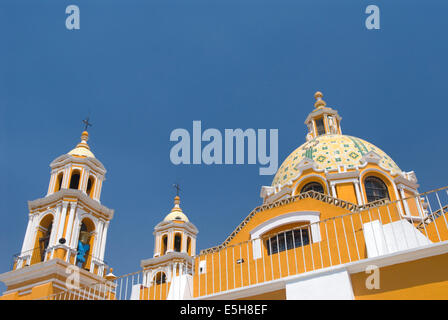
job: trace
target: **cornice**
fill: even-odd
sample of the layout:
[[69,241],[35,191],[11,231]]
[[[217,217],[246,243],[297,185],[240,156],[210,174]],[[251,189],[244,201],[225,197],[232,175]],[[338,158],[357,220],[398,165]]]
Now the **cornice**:
[[86,157],[86,158],[75,157],[71,155],[67,154],[63,154],[65,155],[60,156],[53,161],[51,162],[50,166],[52,170],[64,166],[67,164],[72,163],[77,163],[84,164],[88,166],[92,169],[98,172],[102,175],[104,176],[105,175],[107,171],[104,166],[100,161],[95,158]]
[[92,209],[97,213],[103,216],[108,220],[112,219],[114,214],[114,210],[110,209],[89,197],[80,190],[72,189],[61,189],[61,190],[45,197],[30,201],[28,201],[28,206],[30,211],[35,210],[42,207],[47,207],[55,202],[64,200],[67,198],[74,198],[81,202],[85,206]]
[[194,258],[183,252],[170,252],[166,254],[165,255],[147,259],[141,260],[141,264],[140,264],[142,268],[148,267],[160,264],[176,259],[187,260],[187,262],[191,263],[194,259]]

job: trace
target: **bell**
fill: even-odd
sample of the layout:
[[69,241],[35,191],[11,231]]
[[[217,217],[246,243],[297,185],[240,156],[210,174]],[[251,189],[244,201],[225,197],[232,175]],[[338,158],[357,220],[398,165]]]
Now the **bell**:
[[90,235],[90,233],[86,231],[81,231],[80,233],[79,240],[84,244],[85,244],[89,243]]

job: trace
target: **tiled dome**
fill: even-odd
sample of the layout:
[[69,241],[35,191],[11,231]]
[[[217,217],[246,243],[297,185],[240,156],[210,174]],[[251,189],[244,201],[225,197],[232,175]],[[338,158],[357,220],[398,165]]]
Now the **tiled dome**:
[[346,166],[347,169],[355,168],[363,164],[360,159],[367,153],[373,151],[381,157],[379,165],[386,170],[388,170],[394,175],[401,172],[400,168],[396,164],[385,152],[372,144],[362,139],[346,135],[336,134],[325,134],[317,137],[305,143],[292,152],[281,165],[273,179],[272,186],[285,184],[289,181],[296,178],[299,172],[297,165],[305,158],[312,159],[315,163],[317,168],[322,170],[329,171],[337,170],[339,165]]

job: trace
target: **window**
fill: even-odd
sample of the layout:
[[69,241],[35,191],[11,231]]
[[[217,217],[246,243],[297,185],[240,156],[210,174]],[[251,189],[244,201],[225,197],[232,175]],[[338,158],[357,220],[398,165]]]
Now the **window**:
[[326,134],[325,133],[325,128],[323,120],[323,118],[319,118],[321,119],[316,119],[315,121],[317,130],[317,134],[320,135]]
[[79,187],[80,175],[79,171],[74,171],[72,175],[70,180],[70,184],[69,188],[72,189],[78,189]]
[[162,255],[164,255],[166,253],[167,249],[167,235],[164,235],[162,238]]
[[44,261],[46,252],[47,247],[48,248],[50,236],[51,234],[53,221],[50,221],[50,223],[48,227],[41,237],[39,237],[39,241],[40,255],[41,261]]
[[55,191],[56,192],[60,191],[62,186],[63,177],[63,173],[62,172],[58,174],[56,182]]
[[162,284],[166,282],[166,276],[164,272],[158,272],[155,277],[155,282],[157,285]]
[[366,192],[367,200],[369,202],[375,201],[383,199],[387,199],[390,200],[388,192],[387,187],[384,182],[380,179],[376,177],[372,176],[366,178],[364,183]]
[[180,234],[176,234],[174,240],[174,251],[179,252],[181,251],[181,239],[182,239]]
[[87,188],[86,191],[87,195],[91,197],[93,196],[93,191],[94,179],[91,175],[88,180]]
[[187,252],[190,256],[191,254],[191,239],[189,236],[187,239],[187,245],[186,243],[187,248]]
[[266,244],[268,255],[274,254],[280,252],[291,249],[307,245],[310,243],[309,237],[309,233],[308,228],[302,228],[298,229],[280,233],[271,237],[267,241],[266,239]]
[[307,184],[301,189],[300,193],[303,193],[311,190],[314,191],[321,193],[324,193],[324,189],[322,185],[319,183],[315,182],[311,182]]

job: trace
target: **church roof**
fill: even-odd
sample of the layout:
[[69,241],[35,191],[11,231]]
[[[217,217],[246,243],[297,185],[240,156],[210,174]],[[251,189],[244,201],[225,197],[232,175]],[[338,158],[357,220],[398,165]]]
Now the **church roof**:
[[339,166],[346,166],[347,169],[355,169],[359,166],[364,164],[361,160],[365,154],[373,151],[380,156],[379,165],[386,170],[390,171],[392,175],[402,172],[397,165],[384,151],[372,144],[362,139],[352,136],[337,134],[325,134],[317,137],[303,144],[292,152],[281,165],[273,179],[272,186],[285,184],[289,181],[296,178],[300,171],[297,167],[300,162],[305,158],[312,160],[318,169],[329,171],[337,170]]

